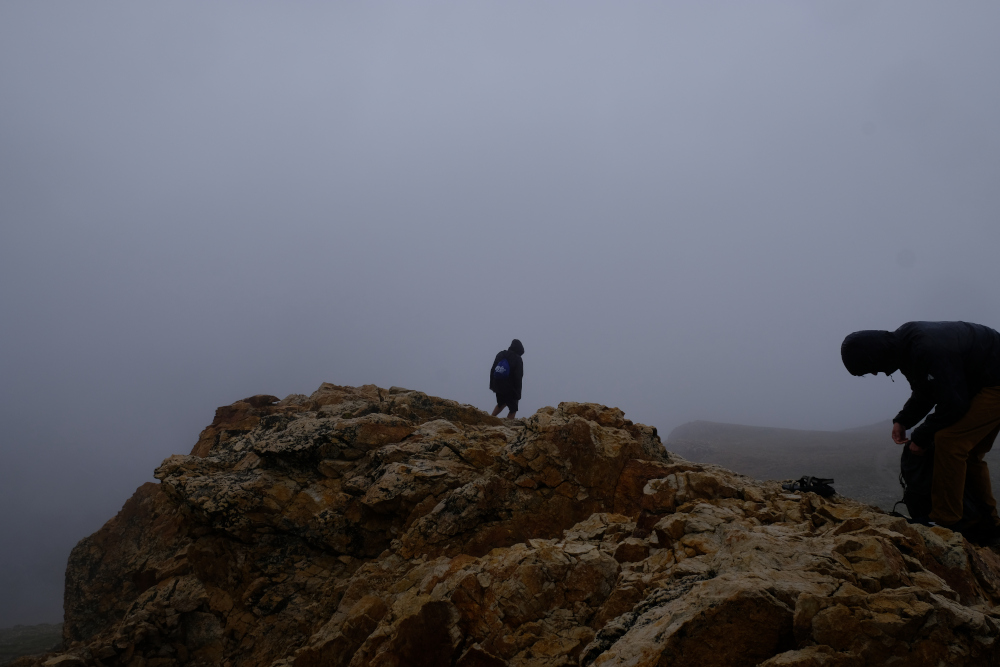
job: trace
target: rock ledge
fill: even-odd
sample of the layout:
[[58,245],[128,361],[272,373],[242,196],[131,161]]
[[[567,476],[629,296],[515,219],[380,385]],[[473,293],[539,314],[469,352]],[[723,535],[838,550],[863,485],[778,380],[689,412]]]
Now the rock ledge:
[[654,428],[630,422],[619,409],[573,402],[543,409],[526,419],[505,422],[471,407],[406,389],[323,385],[310,396],[255,396],[219,409],[190,454],[167,459],[113,519],[74,549],[67,567],[65,653],[17,660],[18,665],[127,665],[131,666],[222,665],[290,667],[439,665],[453,667],[592,665],[657,665],[803,667],[874,665],[999,665],[1000,558],[945,529],[920,527],[847,499],[784,494],[777,483],[760,483],[717,467],[689,462],[665,451]]

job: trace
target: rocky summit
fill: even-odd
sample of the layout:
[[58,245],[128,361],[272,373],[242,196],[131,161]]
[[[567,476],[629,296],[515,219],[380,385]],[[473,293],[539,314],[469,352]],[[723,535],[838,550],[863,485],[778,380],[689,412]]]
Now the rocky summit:
[[654,428],[630,422],[620,409],[576,402],[543,408],[527,419],[504,421],[467,405],[400,388],[323,386],[310,396],[255,396],[219,409],[189,455],[169,457],[112,520],[73,549],[67,569],[63,652],[17,661],[22,665],[121,665],[148,667],[207,665],[290,667],[350,666],[553,667],[562,665],[834,667],[865,665],[1000,665],[1000,558],[945,529],[922,527],[845,498],[785,493],[777,482],[762,483],[715,466],[692,463],[665,451]]

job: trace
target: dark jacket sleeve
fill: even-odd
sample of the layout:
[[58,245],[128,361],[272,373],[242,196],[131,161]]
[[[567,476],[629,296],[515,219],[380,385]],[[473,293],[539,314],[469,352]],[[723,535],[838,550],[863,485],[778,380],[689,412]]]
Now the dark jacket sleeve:
[[914,390],[902,409],[892,420],[902,425],[904,429],[909,430],[929,413],[935,404],[934,398],[928,394]]
[[961,354],[945,345],[938,345],[928,342],[912,350],[913,368],[911,386],[914,393],[894,421],[898,421],[905,427],[910,427],[929,410],[931,405],[935,406],[934,411],[911,434],[911,440],[920,447],[928,447],[934,445],[934,436],[937,431],[955,423],[968,411],[972,400],[963,366]]
[[521,400],[523,370],[523,361],[520,355],[513,354],[508,357],[512,367],[511,378],[512,389],[517,400]]

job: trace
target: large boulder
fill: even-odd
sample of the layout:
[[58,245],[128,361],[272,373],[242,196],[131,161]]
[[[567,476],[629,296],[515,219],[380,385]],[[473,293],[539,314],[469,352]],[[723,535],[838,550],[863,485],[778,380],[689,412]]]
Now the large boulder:
[[784,493],[776,482],[761,483],[717,467],[692,463],[665,452],[654,428],[632,423],[616,408],[574,402],[544,408],[525,420],[503,421],[466,405],[399,388],[324,386],[310,396],[256,396],[219,410],[190,456],[172,456],[107,525],[74,548],[67,571],[65,651],[20,664],[296,666],[440,665],[449,667],[593,665],[796,666],[998,664],[1000,558],[945,529],[917,526],[846,498]]

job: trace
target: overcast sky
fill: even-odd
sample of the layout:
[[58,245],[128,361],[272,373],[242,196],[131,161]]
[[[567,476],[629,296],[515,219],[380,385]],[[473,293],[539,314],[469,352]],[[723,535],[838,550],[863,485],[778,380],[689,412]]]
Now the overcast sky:
[[167,455],[189,452],[216,407],[256,393],[311,393],[323,382],[407,387],[491,409],[487,372],[494,354],[518,336],[526,347],[522,417],[561,401],[593,401],[621,407],[630,418],[668,430],[692,419],[837,430],[891,418],[909,393],[904,378],[851,378],[839,362],[839,343],[851,330],[896,327],[909,320],[963,319],[1000,327],[997,251],[1000,234],[1000,5],[993,2],[713,2],[47,3],[9,0],[0,4],[0,530],[0,626],[60,619],[62,576],[70,547],[109,519]]

